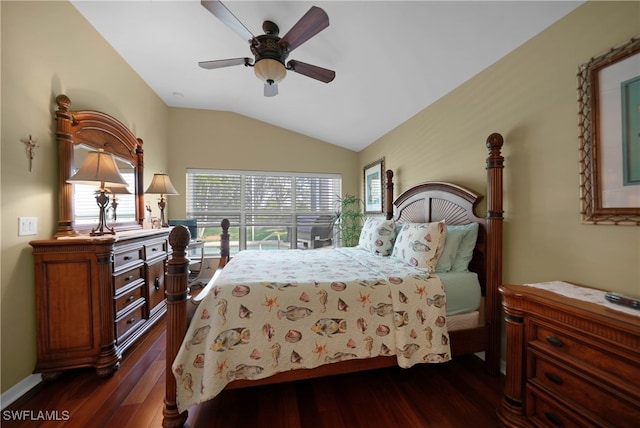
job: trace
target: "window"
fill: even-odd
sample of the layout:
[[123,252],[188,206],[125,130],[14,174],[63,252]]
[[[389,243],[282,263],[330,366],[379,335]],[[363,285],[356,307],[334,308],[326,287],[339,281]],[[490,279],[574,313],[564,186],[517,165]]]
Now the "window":
[[206,254],[219,254],[220,221],[225,218],[230,220],[231,253],[246,249],[273,250],[295,248],[318,248],[332,244],[333,234],[331,223],[337,198],[341,193],[341,176],[337,174],[313,174],[187,169],[186,217],[198,220],[198,238],[206,241]]

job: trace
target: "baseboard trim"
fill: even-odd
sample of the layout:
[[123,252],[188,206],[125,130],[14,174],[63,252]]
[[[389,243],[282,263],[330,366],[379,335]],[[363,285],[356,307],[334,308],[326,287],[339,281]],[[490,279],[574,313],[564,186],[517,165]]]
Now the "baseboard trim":
[[15,385],[0,395],[0,409],[3,410],[15,401],[21,397],[37,385],[42,382],[42,376],[39,374],[32,374]]

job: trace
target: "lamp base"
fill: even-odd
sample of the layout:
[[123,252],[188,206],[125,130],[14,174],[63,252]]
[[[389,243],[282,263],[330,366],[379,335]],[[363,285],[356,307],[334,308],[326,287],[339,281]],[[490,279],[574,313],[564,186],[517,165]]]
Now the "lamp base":
[[166,202],[161,194],[161,198],[158,202],[158,206],[160,211],[160,223],[161,227],[169,227],[164,215],[164,210],[166,206]]
[[115,230],[109,227],[106,223],[106,208],[110,200],[105,191],[101,190],[96,197],[97,204],[100,208],[99,221],[98,225],[91,231],[90,236],[102,236],[108,234],[115,235]]

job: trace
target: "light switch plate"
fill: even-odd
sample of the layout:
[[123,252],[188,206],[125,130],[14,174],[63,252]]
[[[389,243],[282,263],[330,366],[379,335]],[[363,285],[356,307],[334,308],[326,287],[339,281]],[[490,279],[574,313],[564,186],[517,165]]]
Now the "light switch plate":
[[37,234],[37,217],[19,217],[19,221],[18,236],[22,236],[35,235]]

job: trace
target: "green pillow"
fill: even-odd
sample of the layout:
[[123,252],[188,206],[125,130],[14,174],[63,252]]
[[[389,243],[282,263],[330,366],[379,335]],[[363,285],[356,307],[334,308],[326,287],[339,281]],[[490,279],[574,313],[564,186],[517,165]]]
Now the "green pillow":
[[467,272],[469,264],[473,256],[473,251],[475,247],[477,239],[479,227],[479,223],[469,223],[471,224],[463,225],[447,226],[448,232],[449,233],[456,231],[462,231],[464,235],[458,247],[456,256],[452,266],[451,270],[455,272]]
[[452,268],[458,252],[458,249],[462,240],[468,231],[461,229],[452,229],[453,226],[447,225],[447,231],[445,245],[436,266],[435,273],[444,273],[449,272]]

